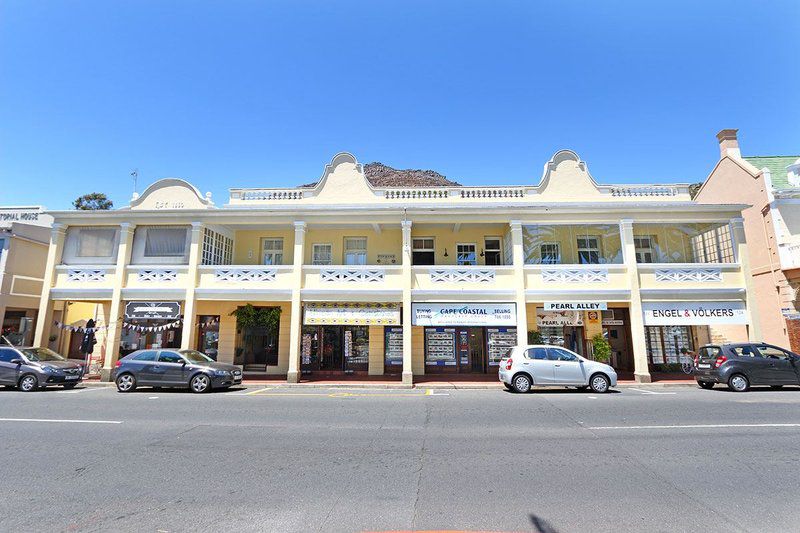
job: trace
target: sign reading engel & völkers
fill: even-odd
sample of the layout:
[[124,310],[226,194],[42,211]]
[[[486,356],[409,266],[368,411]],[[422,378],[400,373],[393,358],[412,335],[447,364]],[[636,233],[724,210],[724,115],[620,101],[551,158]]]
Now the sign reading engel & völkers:
[[647,302],[642,304],[645,325],[704,325],[727,324],[746,324],[747,320],[744,302],[708,301],[710,302]]

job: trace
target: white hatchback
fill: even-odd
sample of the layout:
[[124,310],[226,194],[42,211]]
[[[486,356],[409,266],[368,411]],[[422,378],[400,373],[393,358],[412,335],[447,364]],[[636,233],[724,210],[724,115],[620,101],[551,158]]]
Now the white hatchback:
[[611,366],[587,359],[567,349],[555,346],[543,345],[515,346],[500,362],[499,378],[509,390],[522,393],[527,392],[534,386],[563,386],[584,389],[590,388],[597,393],[604,393],[617,385],[617,374]]

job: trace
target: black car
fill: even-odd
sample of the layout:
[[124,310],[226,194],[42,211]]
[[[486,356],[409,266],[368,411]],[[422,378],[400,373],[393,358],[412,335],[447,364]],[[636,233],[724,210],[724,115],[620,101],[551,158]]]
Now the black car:
[[800,385],[800,356],[784,349],[764,343],[735,343],[737,344],[707,345],[700,348],[695,363],[695,378],[700,388],[711,389],[717,383],[726,384],[732,391],[739,392],[747,391],[751,385],[767,385],[776,388],[786,385]]
[[130,392],[141,386],[188,388],[195,393],[203,393],[215,388],[225,388],[242,383],[242,371],[238,366],[216,362],[201,352],[194,350],[158,350],[146,349],[131,353],[117,362],[113,377],[119,392]]

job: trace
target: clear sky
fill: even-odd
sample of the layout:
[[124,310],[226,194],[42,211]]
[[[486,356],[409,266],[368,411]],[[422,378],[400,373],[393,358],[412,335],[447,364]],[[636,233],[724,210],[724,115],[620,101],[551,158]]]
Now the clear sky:
[[800,153],[800,5],[798,1],[539,2],[410,0],[349,2],[147,1],[63,1],[1,0],[0,5],[0,205],[42,204],[52,209],[69,208],[71,200],[84,192],[106,192],[119,207],[128,203],[133,187],[130,170],[139,168],[139,190],[160,177],[181,177],[212,193],[219,206],[227,201],[227,187],[300,185],[318,179],[325,163],[338,151],[350,151],[362,162],[378,161],[400,168],[431,168],[465,184],[538,184],[544,164],[557,149],[572,148],[586,161],[594,177],[602,183],[702,181],[719,158],[715,135],[722,128],[737,127],[745,156]]

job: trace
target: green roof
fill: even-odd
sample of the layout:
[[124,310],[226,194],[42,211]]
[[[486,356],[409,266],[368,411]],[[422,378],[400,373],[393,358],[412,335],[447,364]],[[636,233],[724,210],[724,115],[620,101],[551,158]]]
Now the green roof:
[[774,189],[780,189],[797,188],[789,182],[787,176],[787,167],[795,163],[800,157],[796,155],[794,156],[766,156],[744,157],[744,159],[760,170],[765,167],[769,169],[771,177],[772,183]]

